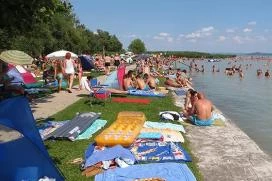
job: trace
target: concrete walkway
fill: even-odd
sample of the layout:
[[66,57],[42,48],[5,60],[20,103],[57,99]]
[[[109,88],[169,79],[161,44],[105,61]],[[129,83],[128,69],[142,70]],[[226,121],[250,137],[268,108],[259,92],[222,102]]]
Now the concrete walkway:
[[[272,158],[261,150],[257,144],[251,139],[239,128],[231,120],[227,120],[224,127],[215,126],[205,127],[200,127],[192,125],[186,126],[186,136],[189,141],[192,152],[198,159],[198,165],[205,180],[210,181],[272,181]],[[181,97],[174,95],[176,101],[176,105],[180,107],[184,105],[184,97]]]
[[[84,90],[80,91],[75,90],[74,89],[72,93],[68,93],[65,91],[63,91],[59,93],[55,93],[47,97],[33,101],[33,103],[31,103],[31,106],[33,113],[35,119],[45,119],[64,109],[70,105],[74,103],[80,99],[85,95],[89,94],[88,91]],[[106,81],[107,76],[103,75],[98,77],[98,81],[102,83]],[[127,66],[126,71],[135,69],[137,67],[134,65],[129,65],[131,66]]]

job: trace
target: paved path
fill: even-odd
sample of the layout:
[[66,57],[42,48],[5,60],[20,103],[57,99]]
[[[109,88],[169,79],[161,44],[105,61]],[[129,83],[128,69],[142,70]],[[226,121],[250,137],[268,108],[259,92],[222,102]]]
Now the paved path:
[[[192,152],[198,159],[198,165],[202,174],[203,174],[204,180],[211,181],[272,181],[272,158],[261,150],[257,144],[251,139],[239,128],[231,120],[227,120],[225,127],[214,126],[208,127],[200,127],[192,125],[186,127],[186,136],[189,141]],[[176,105],[180,107],[184,104],[184,97],[174,96],[176,101]]]
[[[74,103],[83,97],[83,96],[88,94],[88,92],[84,90],[81,91],[73,90],[73,93],[69,93],[65,91],[61,91],[60,93],[54,93],[46,97],[34,100],[30,105],[34,116],[35,120],[38,120],[45,119],[51,116],[64,109],[70,105]],[[0,142],[2,141],[6,141],[18,138],[21,135],[17,132],[13,131],[6,127],[0,125]],[[100,76],[99,75],[98,80],[102,83],[105,81],[107,76]],[[131,65],[127,66],[126,71],[131,70],[136,68],[136,66],[134,65]]]

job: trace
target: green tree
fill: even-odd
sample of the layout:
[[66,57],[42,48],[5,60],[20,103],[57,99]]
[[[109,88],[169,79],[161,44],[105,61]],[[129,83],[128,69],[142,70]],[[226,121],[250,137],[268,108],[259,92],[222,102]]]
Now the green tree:
[[142,53],[146,51],[146,50],[144,42],[139,39],[134,39],[136,40],[133,40],[130,44],[128,48],[129,51],[131,51],[136,54]]

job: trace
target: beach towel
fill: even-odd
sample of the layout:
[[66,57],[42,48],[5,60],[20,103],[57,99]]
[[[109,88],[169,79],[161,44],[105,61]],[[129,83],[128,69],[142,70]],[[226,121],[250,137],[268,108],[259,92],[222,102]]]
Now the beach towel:
[[118,168],[104,172],[95,176],[95,181],[134,181],[137,179],[153,178],[154,177],[163,179],[167,181],[196,181],[195,177],[186,164],[174,163],[149,163],[151,164],[147,164],[133,165],[129,167],[125,168]]
[[184,127],[181,125],[169,123],[157,122],[146,121],[144,124],[144,127],[147,128],[165,129],[175,130],[176,131],[180,131],[184,133],[186,133]]
[[98,119],[88,128],[88,129],[79,135],[76,139],[77,140],[79,140],[88,139],[92,137],[92,135],[105,126],[107,122],[106,120]]
[[45,140],[48,138],[47,136],[54,131],[68,122],[70,120],[65,120],[67,121],[50,121],[38,124],[37,127],[41,136],[42,139]]
[[163,141],[166,142],[179,142],[183,143],[184,141],[184,139],[181,133],[178,131],[163,129],[147,128],[142,128],[141,131],[141,133],[151,133],[153,132],[162,134],[163,138]]
[[181,114],[175,111],[164,111],[159,113],[160,117],[161,120],[178,121],[183,121],[182,116],[183,115],[179,115]]
[[158,132],[143,132],[139,134],[138,138],[143,139],[160,139],[164,136],[160,133]]
[[57,139],[67,139],[73,141],[83,132],[97,119],[100,117],[100,114],[92,112],[87,112],[89,113],[83,113],[79,114],[76,116],[70,121],[61,127],[57,129],[48,135],[48,138]]
[[177,96],[185,96],[186,94],[186,90],[182,89],[177,89],[173,91],[175,92]]
[[155,92],[151,90],[150,91],[138,90],[129,90],[128,93],[130,95],[139,96],[143,96],[158,97],[165,97],[165,95],[161,93]]
[[165,162],[174,161],[172,162],[180,161],[184,161],[188,162],[191,161],[191,157],[189,155],[182,147],[180,143],[174,142],[167,142],[157,141],[155,142],[148,142],[134,143],[130,148],[131,152],[135,155],[136,160],[139,162]]
[[114,102],[123,103],[135,103],[144,104],[148,104],[152,101],[150,99],[146,99],[134,98],[112,98],[113,103]]
[[97,146],[93,144],[91,144],[87,149],[85,152],[85,163],[84,168],[97,164],[98,162],[111,160],[116,158],[120,158],[126,162],[127,163],[134,164],[135,160],[135,159],[134,155],[130,152],[130,150],[124,148],[120,145],[119,145],[109,148],[104,147],[101,151],[95,148]]

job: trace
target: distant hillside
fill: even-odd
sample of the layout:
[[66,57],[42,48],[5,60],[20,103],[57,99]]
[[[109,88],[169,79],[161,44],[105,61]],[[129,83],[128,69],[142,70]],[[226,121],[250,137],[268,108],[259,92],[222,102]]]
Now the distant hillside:
[[252,52],[254,53],[249,53],[244,55],[257,56],[272,56],[272,53],[268,53],[258,52]]

